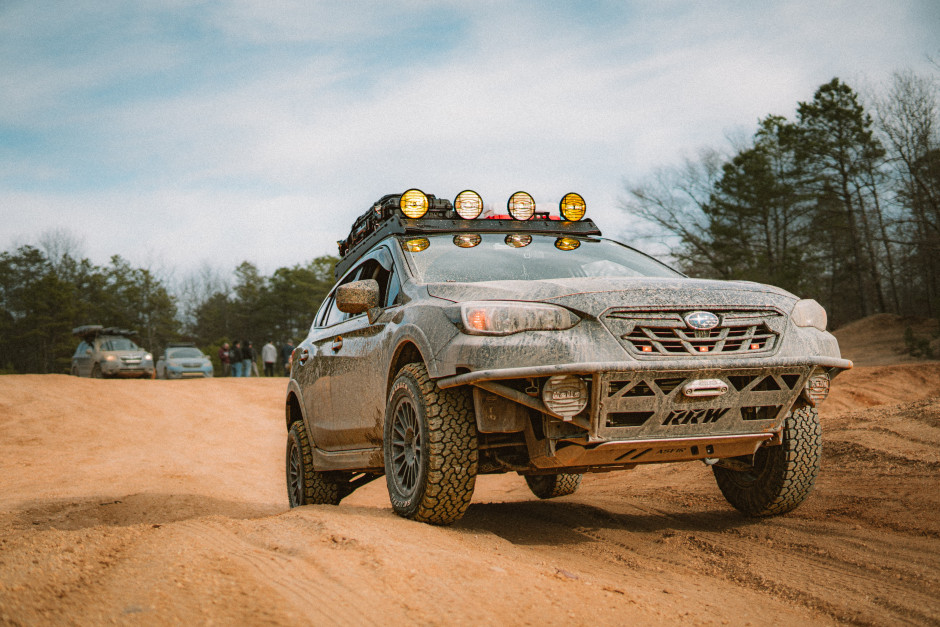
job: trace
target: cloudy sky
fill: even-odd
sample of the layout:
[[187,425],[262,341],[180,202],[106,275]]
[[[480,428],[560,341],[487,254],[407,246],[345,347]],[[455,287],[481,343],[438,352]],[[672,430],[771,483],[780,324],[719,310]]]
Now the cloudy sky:
[[382,195],[416,187],[448,199],[467,187],[479,191],[487,203],[502,207],[512,191],[529,190],[543,210],[554,209],[564,192],[579,191],[604,233],[630,240],[631,227],[617,207],[625,179],[638,180],[707,146],[724,148],[729,134],[751,135],[758,119],[772,113],[792,117],[797,102],[811,99],[816,87],[836,76],[857,88],[885,83],[895,69],[936,74],[926,57],[940,58],[940,2],[896,0],[694,2],[659,0],[579,2],[287,1],[90,1],[0,0],[0,251],[38,240],[53,229],[64,229],[80,246],[79,253],[102,265],[115,253],[137,266],[184,271],[207,264],[228,271],[246,259],[265,272],[335,252],[353,220]]

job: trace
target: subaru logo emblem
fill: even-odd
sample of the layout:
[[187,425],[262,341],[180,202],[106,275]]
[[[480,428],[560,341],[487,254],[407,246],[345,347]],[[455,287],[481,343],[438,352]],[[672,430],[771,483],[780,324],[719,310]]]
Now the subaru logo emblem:
[[697,311],[686,315],[684,319],[689,328],[700,330],[709,330],[718,326],[719,322],[718,316],[712,313],[703,311]]

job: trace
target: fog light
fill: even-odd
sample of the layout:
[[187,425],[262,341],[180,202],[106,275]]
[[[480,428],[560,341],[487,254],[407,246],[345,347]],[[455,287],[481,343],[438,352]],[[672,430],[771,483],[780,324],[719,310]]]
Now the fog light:
[[461,218],[466,219],[474,219],[478,217],[482,211],[483,207],[483,202],[481,196],[473,190],[465,190],[456,196],[453,204],[456,211]]
[[576,193],[567,193],[560,202],[560,214],[565,220],[572,221],[579,221],[584,217],[586,210],[586,204],[582,196]]
[[513,219],[520,220],[528,220],[532,218],[535,212],[536,206],[535,202],[531,195],[523,191],[518,191],[511,196],[508,202],[507,209]]
[[480,244],[482,240],[481,236],[478,234],[459,234],[454,236],[453,243],[457,246],[463,248],[471,248]]
[[816,406],[823,402],[828,396],[830,388],[830,378],[827,372],[817,370],[806,381],[803,394],[806,399],[814,406]]
[[586,407],[588,402],[588,391],[586,383],[578,377],[571,375],[558,375],[550,378],[545,384],[542,390],[542,399],[549,411],[566,421],[569,421]]
[[425,215],[429,207],[429,199],[421,190],[415,189],[409,189],[400,196],[399,203],[400,209],[408,218],[417,219]]

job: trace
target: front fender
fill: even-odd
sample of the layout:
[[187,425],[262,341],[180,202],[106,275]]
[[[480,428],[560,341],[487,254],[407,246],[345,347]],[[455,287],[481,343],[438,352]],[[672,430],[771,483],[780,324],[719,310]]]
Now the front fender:
[[310,433],[304,409],[303,394],[300,385],[293,379],[289,379],[285,400],[285,408],[286,430],[290,431],[290,425],[297,420],[298,415],[308,429],[308,434]]

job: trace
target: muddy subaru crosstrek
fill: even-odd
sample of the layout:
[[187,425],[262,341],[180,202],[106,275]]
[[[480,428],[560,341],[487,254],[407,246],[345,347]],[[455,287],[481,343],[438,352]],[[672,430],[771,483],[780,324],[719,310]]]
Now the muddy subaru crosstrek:
[[631,248],[602,237],[577,193],[564,196],[557,216],[539,212],[532,196],[519,191],[509,199],[506,215],[481,216],[483,201],[474,191],[461,192],[453,202],[412,190],[382,198],[356,221],[340,248],[337,283],[315,316],[308,337],[294,350],[286,401],[286,477],[290,505],[335,504],[359,486],[384,474],[393,509],[406,518],[446,525],[461,517],[470,503],[477,474],[515,472],[521,474],[536,497],[549,498],[574,493],[584,473],[634,468],[638,465],[696,460],[709,466],[725,499],[748,516],[767,516],[791,511],[810,494],[820,466],[820,426],[816,408],[827,396],[832,376],[853,365],[841,356],[821,305],[774,287],[747,282],[694,280]]

